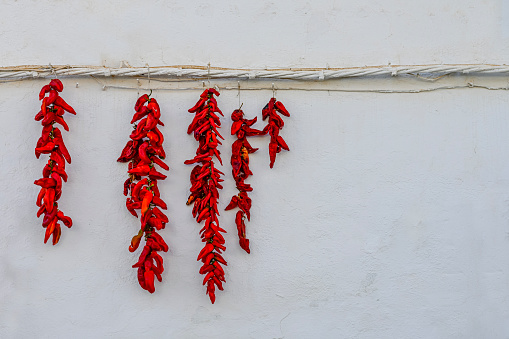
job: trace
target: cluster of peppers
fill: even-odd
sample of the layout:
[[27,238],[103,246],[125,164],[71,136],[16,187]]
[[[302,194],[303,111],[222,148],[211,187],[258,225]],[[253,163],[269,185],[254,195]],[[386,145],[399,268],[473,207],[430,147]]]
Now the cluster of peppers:
[[205,275],[203,285],[207,284],[206,291],[212,303],[215,303],[215,288],[223,290],[222,282],[225,282],[224,271],[221,265],[228,265],[221,254],[225,249],[225,240],[221,233],[226,231],[220,227],[217,216],[219,215],[217,204],[219,197],[218,189],[222,189],[221,178],[222,172],[215,168],[213,159],[214,155],[222,163],[220,153],[217,148],[221,143],[218,138],[224,139],[217,130],[221,124],[217,113],[223,116],[213,95],[220,96],[216,89],[210,88],[203,92],[195,106],[188,110],[196,115],[188,128],[188,134],[193,133],[195,138],[200,144],[193,159],[185,161],[185,164],[197,164],[193,169],[190,176],[191,183],[190,194],[186,205],[194,204],[192,213],[198,223],[205,221],[205,225],[200,231],[201,238],[205,245],[198,255],[197,260],[203,263],[198,273]]
[[155,164],[166,170],[170,169],[161,159],[165,159],[165,152],[162,146],[164,138],[157,125],[165,126],[160,120],[160,108],[156,100],[145,94],[138,99],[135,105],[135,113],[131,122],[134,129],[117,162],[129,162],[128,169],[129,178],[124,182],[124,195],[129,196],[126,200],[126,207],[133,216],[138,217],[136,209],[141,209],[141,226],[138,234],[133,237],[129,249],[133,253],[139,246],[142,238],[145,237],[146,242],[138,261],[132,267],[138,269],[137,274],[140,286],[151,293],[155,292],[154,280],[162,281],[161,275],[164,270],[162,258],[158,251],[168,252],[168,246],[164,240],[157,232],[164,228],[169,219],[160,209],[166,210],[167,206],[160,196],[157,180],[164,180],[167,176],[155,170]]
[[[151,293],[155,292],[155,278],[161,282],[164,269],[160,251],[167,252],[169,247],[157,232],[164,228],[169,219],[160,209],[166,210],[167,206],[160,196],[157,181],[167,177],[155,169],[155,164],[166,170],[170,169],[162,160],[166,156],[162,145],[164,138],[157,125],[165,126],[160,120],[160,108],[156,100],[145,94],[137,100],[132,122],[134,129],[117,162],[128,162],[128,178],[123,185],[126,198],[126,207],[133,216],[138,217],[136,210],[141,209],[141,226],[139,232],[132,239],[128,251],[135,252],[144,236],[146,242],[138,261],[132,267],[138,269],[138,280],[141,287]],[[223,290],[225,275],[222,265],[228,265],[221,254],[225,251],[225,238],[220,234],[227,232],[219,226],[217,206],[223,173],[214,166],[213,156],[223,165],[217,146],[223,144],[218,139],[224,139],[218,131],[221,124],[217,113],[223,116],[214,97],[220,94],[212,87],[203,92],[195,106],[188,110],[196,115],[188,128],[188,134],[193,133],[199,145],[194,158],[184,164],[197,164],[190,174],[191,186],[187,205],[194,204],[192,213],[198,223],[206,222],[200,233],[202,240],[205,244],[197,259],[203,263],[199,272],[204,275],[203,285],[207,285],[206,292],[213,304],[215,301],[215,289]],[[36,203],[39,208],[37,216],[45,215],[42,224],[46,229],[44,243],[53,235],[53,245],[59,242],[61,231],[60,221],[68,227],[72,227],[72,220],[59,210],[57,200],[61,197],[62,181],[66,182],[65,162],[71,163],[71,158],[64,144],[61,131],[53,124],[58,123],[68,132],[68,126],[63,119],[64,112],[77,113],[58,95],[64,88],[60,80],[54,79],[42,88],[39,97],[42,101],[41,110],[34,118],[43,125],[42,135],[38,140],[35,150],[37,159],[42,154],[50,154],[50,158],[43,170],[43,177],[33,182],[41,187]],[[235,219],[241,248],[250,254],[249,241],[246,237],[245,219],[250,220],[251,200],[247,194],[254,189],[244,181],[253,173],[249,168],[249,154],[258,151],[247,142],[247,137],[269,134],[271,138],[269,145],[270,165],[272,169],[277,155],[282,150],[290,150],[279,133],[285,123],[277,113],[290,117],[289,113],[282,103],[272,98],[262,111],[263,120],[269,118],[268,125],[261,131],[251,128],[258,118],[245,119],[242,110],[235,110],[231,116],[233,123],[230,133],[238,138],[232,145],[232,172],[239,194],[232,198],[226,210],[240,207]]]
[[63,90],[63,85],[61,81],[57,79],[52,79],[48,85],[43,86],[39,95],[39,100],[42,100],[41,110],[35,116],[35,121],[40,121],[43,127],[42,134],[37,143],[35,150],[36,157],[39,158],[41,154],[49,154],[50,157],[42,172],[43,177],[33,183],[41,187],[36,203],[39,208],[37,218],[44,214],[42,225],[46,229],[44,243],[46,243],[51,235],[53,245],[57,244],[61,235],[61,228],[60,221],[69,228],[72,226],[72,219],[66,216],[59,210],[57,200],[61,197],[62,189],[62,181],[67,182],[68,177],[65,169],[66,161],[71,164],[71,157],[64,143],[60,129],[54,126],[55,123],[59,124],[67,131],[69,131],[68,124],[62,119],[65,112],[76,114],[73,108],[66,103],[58,94]]
[[269,119],[268,124],[263,130],[264,134],[270,134],[269,150],[270,164],[270,168],[273,168],[274,163],[276,158],[276,154],[281,152],[282,149],[289,151],[289,147],[281,136],[279,136],[279,132],[284,127],[284,123],[281,117],[276,113],[279,113],[285,116],[290,117],[290,115],[283,104],[279,101],[272,97],[269,102],[262,110],[262,114],[263,120]]
[[246,227],[244,221],[246,217],[250,221],[250,216],[251,200],[247,193],[253,190],[251,186],[244,181],[253,174],[249,168],[249,154],[257,151],[258,149],[251,146],[247,140],[249,136],[263,135],[265,133],[250,127],[257,121],[257,117],[249,120],[244,118],[244,114],[242,110],[238,109],[231,114],[231,118],[233,122],[231,129],[231,134],[237,136],[237,140],[232,145],[232,154],[231,158],[232,172],[239,194],[232,197],[231,201],[225,210],[229,210],[239,206],[239,210],[236,214],[235,222],[237,227],[240,247],[250,254],[249,241],[246,237]]

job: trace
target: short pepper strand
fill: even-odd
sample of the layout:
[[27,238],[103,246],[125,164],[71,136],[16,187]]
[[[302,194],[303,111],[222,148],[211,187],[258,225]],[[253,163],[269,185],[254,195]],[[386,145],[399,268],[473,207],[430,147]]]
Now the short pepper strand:
[[133,216],[138,217],[136,209],[141,209],[141,227],[138,233],[132,239],[129,251],[134,252],[139,246],[143,236],[146,242],[138,261],[132,268],[138,268],[138,280],[141,287],[151,293],[155,293],[154,278],[161,282],[164,269],[162,256],[157,251],[168,252],[168,246],[162,237],[156,232],[164,228],[169,219],[160,209],[167,210],[167,205],[160,197],[157,180],[163,180],[167,177],[155,169],[156,164],[165,170],[169,170],[169,166],[162,161],[166,156],[162,145],[164,138],[157,125],[164,125],[160,120],[160,108],[156,100],[145,94],[138,99],[135,105],[135,113],[131,122],[134,126],[130,138],[117,161],[122,162],[129,162],[128,169],[129,178],[124,182],[124,196],[130,195],[126,200],[126,207]]
[[68,177],[65,169],[66,161],[71,164],[71,157],[64,143],[60,129],[54,126],[55,123],[60,124],[67,132],[69,130],[68,126],[62,117],[66,111],[72,114],[76,114],[73,108],[66,103],[58,94],[63,91],[63,85],[61,81],[57,79],[52,79],[50,83],[42,88],[39,95],[39,99],[42,100],[41,110],[35,116],[35,121],[40,121],[43,127],[42,135],[36,143],[35,154],[38,159],[41,154],[50,154],[50,157],[42,172],[43,178],[37,180],[33,183],[42,187],[37,198],[36,204],[39,208],[37,218],[44,214],[42,225],[46,229],[44,243],[46,243],[51,235],[53,245],[57,244],[61,235],[61,228],[60,221],[69,228],[72,226],[72,219],[66,216],[59,210],[57,200],[61,197],[62,189],[62,181],[67,182]]
[[279,136],[279,131],[283,128],[284,124],[283,119],[276,113],[279,113],[290,118],[290,114],[282,103],[274,98],[271,98],[269,102],[262,110],[262,114],[263,120],[269,119],[268,124],[263,130],[264,134],[268,133],[270,135],[269,150],[270,164],[270,168],[273,168],[274,163],[276,159],[276,154],[281,152],[281,148],[289,152],[289,148],[288,146],[281,136]]
[[257,117],[249,120],[244,118],[244,112],[240,109],[234,111],[231,116],[233,123],[231,129],[231,134],[237,136],[237,140],[232,145],[232,154],[231,158],[232,172],[239,194],[232,197],[231,201],[225,210],[229,210],[239,206],[240,210],[236,214],[235,221],[237,228],[239,239],[239,246],[250,254],[249,241],[246,237],[246,229],[244,220],[246,216],[249,221],[250,219],[251,200],[247,193],[253,190],[251,186],[244,181],[253,174],[249,168],[249,154],[257,151],[258,149],[251,146],[247,140],[248,136],[264,135],[264,132],[254,129],[250,127],[257,121]]
[[185,161],[185,165],[198,163],[193,169],[190,176],[191,183],[190,194],[186,205],[194,204],[192,213],[198,223],[205,220],[205,225],[200,231],[202,241],[205,245],[198,255],[197,260],[203,263],[199,271],[200,274],[204,274],[203,285],[207,284],[207,293],[212,303],[215,303],[215,287],[217,286],[219,290],[223,290],[222,282],[225,282],[224,271],[221,265],[228,265],[221,253],[226,249],[224,245],[225,241],[220,232],[227,232],[220,227],[217,216],[219,215],[217,204],[219,196],[218,190],[223,188],[220,182],[224,181],[219,177],[225,174],[214,167],[213,156],[217,158],[221,164],[220,152],[216,147],[222,143],[217,138],[225,139],[219,134],[218,129],[221,124],[216,112],[223,116],[213,95],[220,96],[216,89],[210,88],[203,92],[195,106],[188,110],[196,115],[187,130],[188,134],[193,133],[195,138],[199,142],[199,146],[193,159]]

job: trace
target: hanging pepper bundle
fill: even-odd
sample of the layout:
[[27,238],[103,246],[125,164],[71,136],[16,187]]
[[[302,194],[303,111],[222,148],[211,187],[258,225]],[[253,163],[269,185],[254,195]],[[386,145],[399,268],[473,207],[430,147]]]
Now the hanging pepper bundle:
[[235,221],[238,233],[240,247],[250,254],[249,241],[246,236],[245,218],[250,219],[251,200],[247,193],[253,190],[251,186],[244,181],[253,174],[249,168],[249,154],[257,151],[258,149],[251,146],[247,140],[248,136],[262,135],[265,133],[250,127],[257,121],[257,117],[249,120],[244,118],[244,112],[240,109],[234,111],[231,116],[233,123],[231,129],[231,135],[236,134],[237,139],[232,145],[232,154],[231,158],[232,172],[239,194],[233,197],[225,210],[229,210],[239,206],[240,210],[236,214]]
[[122,162],[129,162],[128,169],[129,178],[124,182],[124,195],[129,196],[126,200],[126,207],[133,216],[138,217],[136,209],[141,209],[141,227],[138,233],[132,239],[129,251],[134,252],[139,246],[143,236],[146,242],[138,261],[132,268],[138,268],[138,280],[141,287],[151,293],[155,292],[154,277],[161,283],[164,269],[162,256],[156,252],[160,251],[167,252],[168,246],[160,235],[156,232],[164,228],[169,219],[160,209],[167,209],[166,203],[161,199],[157,181],[166,179],[166,175],[158,172],[154,166],[157,165],[166,170],[170,169],[161,159],[165,159],[165,152],[162,146],[164,138],[157,125],[164,125],[160,120],[160,109],[156,100],[145,94],[138,99],[135,106],[135,113],[131,122],[135,131],[131,133],[130,138],[117,161]]
[[283,104],[279,101],[272,97],[269,102],[262,110],[262,114],[263,120],[269,119],[268,124],[263,130],[264,134],[268,133],[271,138],[269,144],[270,168],[273,168],[277,153],[280,153],[281,149],[289,151],[289,147],[288,146],[281,136],[279,136],[279,131],[283,128],[284,124],[283,119],[276,113],[279,113],[285,116],[290,117],[290,115]]
[[210,88],[203,92],[195,106],[188,110],[196,115],[188,128],[188,134],[194,133],[195,139],[199,142],[199,146],[193,159],[185,161],[185,165],[198,163],[193,169],[190,176],[192,186],[187,203],[189,205],[194,202],[193,215],[198,223],[205,221],[204,227],[200,230],[201,238],[205,245],[199,254],[197,260],[203,263],[198,273],[204,274],[203,285],[207,285],[207,293],[212,303],[215,303],[215,287],[217,286],[219,290],[223,290],[222,282],[225,282],[224,271],[221,265],[228,265],[220,253],[226,249],[224,245],[225,241],[220,232],[227,232],[220,227],[217,216],[219,215],[217,204],[219,196],[218,190],[223,188],[220,182],[224,181],[219,177],[225,174],[214,167],[213,156],[217,158],[221,164],[220,152],[216,147],[222,143],[217,138],[225,139],[219,134],[218,129],[221,124],[216,112],[223,116],[213,95],[220,96],[216,89]]
[[76,114],[73,108],[66,103],[58,94],[63,90],[63,85],[61,81],[57,79],[52,79],[48,85],[43,86],[38,97],[42,102],[41,109],[35,117],[35,121],[40,121],[43,127],[42,134],[37,143],[35,150],[35,154],[38,160],[41,154],[50,154],[50,158],[47,163],[42,172],[43,178],[35,180],[34,184],[42,187],[37,198],[36,204],[39,208],[37,218],[44,214],[42,225],[46,229],[44,243],[46,243],[51,235],[53,245],[57,244],[61,235],[61,228],[60,221],[69,228],[72,226],[72,219],[66,216],[59,210],[57,200],[61,197],[62,189],[62,181],[67,182],[68,177],[65,169],[66,161],[71,164],[71,158],[67,149],[63,141],[62,134],[59,128],[54,126],[55,123],[59,124],[67,131],[69,131],[68,125],[63,119],[63,115],[66,111],[72,114]]

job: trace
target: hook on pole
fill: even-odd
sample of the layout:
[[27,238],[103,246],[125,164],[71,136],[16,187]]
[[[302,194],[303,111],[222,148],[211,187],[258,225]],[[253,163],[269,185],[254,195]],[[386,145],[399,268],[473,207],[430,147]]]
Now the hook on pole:
[[207,66],[208,82],[208,86],[210,89],[210,61]]
[[150,68],[147,62],[146,66],[147,66],[148,82],[148,87],[150,90],[152,94],[151,85],[150,70]]
[[241,108],[243,104],[243,102],[241,105],[240,92],[240,81],[238,81],[238,94],[239,106],[239,110],[241,110]]

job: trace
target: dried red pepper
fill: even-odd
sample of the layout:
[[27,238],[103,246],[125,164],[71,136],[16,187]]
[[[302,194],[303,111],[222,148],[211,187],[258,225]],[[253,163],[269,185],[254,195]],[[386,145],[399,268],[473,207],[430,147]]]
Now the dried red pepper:
[[162,145],[164,138],[157,125],[164,125],[160,120],[160,109],[156,100],[145,94],[138,99],[135,106],[135,113],[132,120],[134,130],[130,136],[130,138],[117,161],[122,162],[129,162],[128,169],[129,178],[124,182],[124,195],[129,196],[126,200],[126,207],[133,216],[138,217],[136,210],[140,210],[141,227],[139,231],[132,239],[129,251],[134,252],[139,246],[143,236],[146,242],[138,261],[132,268],[138,268],[138,280],[141,287],[151,293],[155,293],[154,278],[161,282],[164,269],[163,259],[158,251],[168,252],[168,246],[161,236],[156,232],[164,228],[169,219],[160,209],[167,209],[166,203],[159,197],[158,180],[164,180],[166,176],[156,170],[155,164],[166,170],[170,168],[161,160],[165,158],[165,153]]
[[289,113],[283,104],[279,101],[272,97],[269,102],[262,110],[262,114],[263,120],[269,119],[268,124],[263,130],[264,134],[269,134],[271,138],[269,144],[270,168],[273,168],[274,163],[276,158],[276,154],[281,152],[282,149],[289,151],[289,147],[284,140],[279,134],[280,130],[284,127],[284,123],[281,117],[276,113],[279,113],[285,116],[290,117]]
[[190,190],[190,195],[186,205],[194,204],[192,213],[198,223],[205,221],[204,227],[200,230],[201,238],[205,245],[199,254],[197,260],[203,263],[200,269],[200,274],[204,274],[203,285],[207,285],[206,292],[213,304],[215,301],[215,288],[223,290],[222,282],[225,282],[224,271],[221,265],[228,265],[221,254],[226,249],[224,245],[225,240],[221,234],[227,232],[220,227],[217,216],[219,215],[217,204],[219,196],[218,189],[222,189],[221,178],[222,172],[215,168],[213,159],[214,155],[222,165],[220,153],[217,148],[223,138],[218,131],[221,124],[217,113],[223,116],[213,95],[220,96],[216,89],[210,88],[203,92],[195,106],[188,110],[196,115],[188,128],[188,134],[193,133],[195,138],[200,144],[193,159],[185,161],[185,165],[198,163],[191,172],[190,178],[192,186]]
[[46,243],[51,235],[53,245],[57,244],[61,235],[61,222],[69,228],[72,226],[72,219],[66,216],[59,210],[57,201],[60,197],[62,192],[62,179],[65,183],[68,178],[65,168],[66,162],[71,163],[71,158],[62,138],[62,134],[58,127],[53,126],[55,123],[60,124],[66,131],[70,131],[67,124],[62,118],[65,111],[76,114],[73,108],[66,103],[58,94],[63,90],[63,85],[61,81],[57,79],[52,79],[48,85],[43,86],[38,97],[42,102],[41,109],[35,117],[35,121],[40,121],[43,127],[42,134],[37,143],[35,150],[36,157],[39,158],[41,154],[50,154],[48,162],[42,171],[43,177],[33,183],[41,187],[40,191],[37,197],[36,204],[39,208],[37,218],[44,214],[42,225],[46,229],[44,243]]
[[231,116],[233,123],[231,129],[231,134],[237,136],[237,140],[232,145],[232,154],[231,158],[232,172],[239,194],[233,197],[225,210],[229,210],[239,206],[240,209],[236,215],[235,221],[238,233],[240,247],[250,254],[249,241],[246,237],[245,218],[250,219],[251,200],[247,193],[253,190],[251,186],[244,181],[253,174],[249,168],[249,154],[257,151],[258,149],[251,146],[247,140],[248,136],[262,135],[265,133],[250,127],[257,121],[257,117],[249,120],[244,118],[244,112],[240,109],[234,111]]

